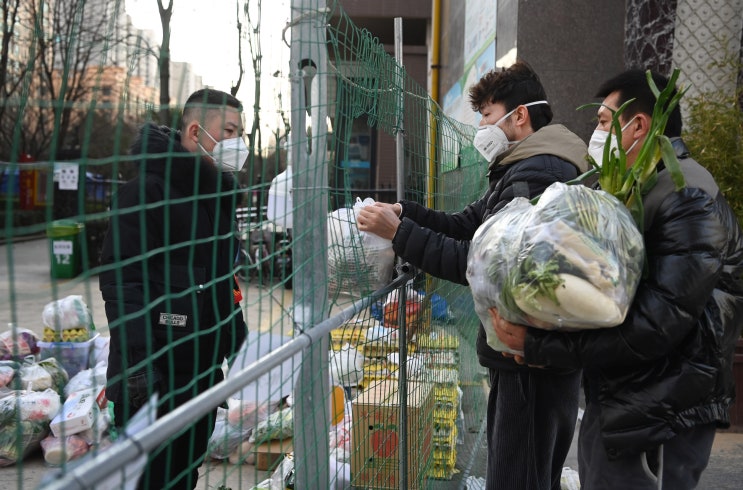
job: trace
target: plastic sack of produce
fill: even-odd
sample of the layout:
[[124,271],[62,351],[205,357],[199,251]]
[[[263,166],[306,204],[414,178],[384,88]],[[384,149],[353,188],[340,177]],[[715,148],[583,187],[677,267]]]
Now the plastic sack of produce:
[[60,399],[59,394],[50,389],[43,391],[13,391],[0,400],[0,467],[14,464],[22,459],[28,454],[39,448],[40,442],[49,434],[49,421],[56,415],[60,408]]
[[258,403],[249,401],[244,401],[230,397],[227,401],[228,409],[219,407],[214,429],[208,445],[208,454],[215,459],[227,459],[240,445],[243,441],[247,440],[254,428],[261,422],[266,420],[276,404],[269,402]]
[[540,328],[574,330],[612,327],[622,323],[636,291],[642,271],[644,256],[643,238],[627,208],[610,194],[583,186],[555,183],[548,187],[535,205],[525,198],[516,198],[500,211],[486,220],[473,237],[468,256],[467,278],[472,292],[476,311],[485,328],[489,345],[497,351],[510,351],[497,339],[488,310],[491,306],[497,308],[501,316],[512,323],[529,325]]
[[69,380],[68,374],[58,360],[54,358],[49,358],[35,362],[27,362],[22,365],[18,371],[21,387],[30,391],[42,391],[48,389],[52,389],[61,395],[64,391],[64,388]]
[[41,448],[46,462],[53,466],[58,466],[78,458],[82,456],[88,452],[90,446],[84,438],[78,435],[72,435],[64,437],[57,437],[50,435],[40,441]]
[[391,280],[395,257],[391,241],[371,233],[359,231],[356,224],[356,215],[361,208],[374,204],[374,200],[370,198],[363,199],[357,198],[353,208],[339,208],[328,215],[328,284],[330,293],[344,292],[365,294],[380,288]]
[[288,407],[280,410],[269,415],[268,419],[259,422],[253,431],[248,442],[257,443],[262,443],[269,440],[278,440],[290,438],[293,436],[294,425],[293,420],[293,407]]
[[14,327],[4,332],[0,333],[0,360],[22,360],[25,356],[34,355],[39,352],[38,339],[35,333],[27,329]]

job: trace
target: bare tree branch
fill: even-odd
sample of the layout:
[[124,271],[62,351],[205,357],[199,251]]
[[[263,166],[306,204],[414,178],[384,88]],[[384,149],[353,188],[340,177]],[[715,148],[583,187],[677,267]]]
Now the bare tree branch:
[[170,109],[169,111],[170,95],[169,87],[170,79],[170,26],[173,10],[173,0],[168,0],[166,8],[161,0],[157,0],[161,23],[162,33],[162,40],[160,48],[159,64],[160,74],[160,122],[166,124],[170,124]]
[[[231,95],[236,96],[239,90],[244,72],[244,68],[242,60],[242,25],[240,11],[240,0],[236,0],[236,16],[238,36],[238,59],[239,75],[236,84],[231,87]],[[248,2],[247,0],[244,6],[244,10],[247,16]]]

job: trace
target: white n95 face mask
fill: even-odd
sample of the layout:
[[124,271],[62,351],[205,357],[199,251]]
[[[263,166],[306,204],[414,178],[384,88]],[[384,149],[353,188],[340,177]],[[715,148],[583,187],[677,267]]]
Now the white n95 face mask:
[[249,150],[242,138],[237,137],[223,140],[217,142],[211,154],[217,165],[224,171],[237,171],[241,170],[249,156]]
[[473,145],[486,160],[491,164],[497,157],[508,149],[510,143],[506,135],[501,128],[494,124],[492,125],[484,125],[479,127],[477,132],[473,141]]
[[608,131],[595,129],[589,141],[587,150],[589,154],[600,168],[603,164],[604,149],[608,138],[610,138],[609,144],[610,148],[609,153],[610,155],[618,149],[618,141],[616,135],[608,133]]
[[[604,148],[607,143],[607,139],[609,139],[609,155],[618,152],[618,147],[619,143],[616,135],[604,130],[595,129],[589,141],[587,151],[600,168],[603,164]],[[622,133],[626,129],[635,118],[634,117],[621,128]],[[629,153],[634,147],[639,140],[635,140],[628,150],[624,153]]]
[[[518,107],[518,106],[506,114],[493,124],[480,126],[473,140],[473,145],[489,164],[493,162],[499,155],[503,153],[513,144],[518,143],[518,141],[509,141],[507,136],[504,132],[498,125],[512,114]],[[526,107],[541,104],[547,104],[547,100],[542,100],[523,104]]]
[[218,168],[224,171],[237,171],[241,170],[248,158],[250,151],[241,137],[225,139],[217,142],[203,127],[199,126],[210,139],[215,142],[215,146],[211,152],[206,151],[201,144],[198,144],[199,148],[213,159]]

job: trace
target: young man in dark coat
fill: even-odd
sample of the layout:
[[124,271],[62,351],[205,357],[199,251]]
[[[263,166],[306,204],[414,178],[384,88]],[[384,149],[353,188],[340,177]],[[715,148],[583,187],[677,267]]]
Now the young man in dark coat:
[[[734,347],[743,323],[743,237],[735,216],[710,173],[692,159],[681,138],[681,115],[678,106],[667,124],[665,134],[672,139],[687,186],[677,192],[669,172],[661,162],[658,167],[657,182],[644,196],[644,237],[647,267],[624,322],[617,327],[570,333],[551,332],[510,324],[492,311],[494,327],[499,338],[512,349],[525,351],[521,363],[583,369],[585,376],[586,408],[579,435],[579,471],[582,489],[658,489],[657,477],[664,487],[682,490],[695,488],[709,458],[716,428],[730,426],[728,410],[735,396],[732,369]],[[630,70],[606,82],[597,93],[604,101],[598,113],[598,131],[604,142],[611,129],[611,110],[634,98],[620,117],[622,132],[616,143],[626,149],[628,167],[634,165],[651,123],[655,101],[643,70]],[[654,82],[661,91],[668,85],[669,79],[653,73]]]
[[[478,228],[490,215],[501,209],[516,196],[531,197],[539,195],[553,182],[571,180],[588,169],[586,146],[580,138],[562,125],[549,125],[552,115],[544,89],[538,77],[526,63],[519,62],[502,71],[491,71],[469,90],[472,108],[483,115],[473,144],[489,162],[489,188],[482,198],[467,206],[463,211],[451,214],[430,209],[411,201],[388,204],[380,203],[362,209],[357,219],[359,230],[372,232],[391,240],[396,254],[429,274],[461,284],[466,284],[467,258],[471,239]],[[580,377],[579,369],[540,369],[521,366],[490,347],[487,338],[493,331],[480,326],[477,342],[479,362],[488,369],[491,383],[487,412],[488,452],[487,489],[559,490],[562,468],[571,444],[577,418]]]
[[[241,103],[225,92],[205,89],[191,95],[184,106],[181,131],[149,124],[143,127],[131,150],[139,167],[139,175],[121,187],[112,202],[109,228],[103,244],[102,263],[105,268],[100,274],[99,281],[111,333],[107,396],[114,404],[115,424],[122,427],[155,392],[159,393],[158,415],[162,416],[222,380],[221,362],[235,354],[245,339],[247,332],[239,302],[240,290],[233,273],[234,259],[238,250],[234,225],[236,183],[230,172],[241,167],[249,153],[242,139]],[[201,418],[173,441],[156,450],[140,483],[139,488],[196,488],[199,468],[215,421],[212,415]]]

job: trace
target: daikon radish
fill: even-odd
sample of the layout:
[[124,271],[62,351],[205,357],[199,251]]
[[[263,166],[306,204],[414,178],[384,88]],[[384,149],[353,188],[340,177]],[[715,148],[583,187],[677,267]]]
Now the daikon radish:
[[571,317],[582,320],[587,326],[604,327],[615,326],[623,321],[622,313],[616,303],[588,281],[576,276],[568,274],[559,274],[562,283],[555,289],[555,294],[561,308],[565,310]]

